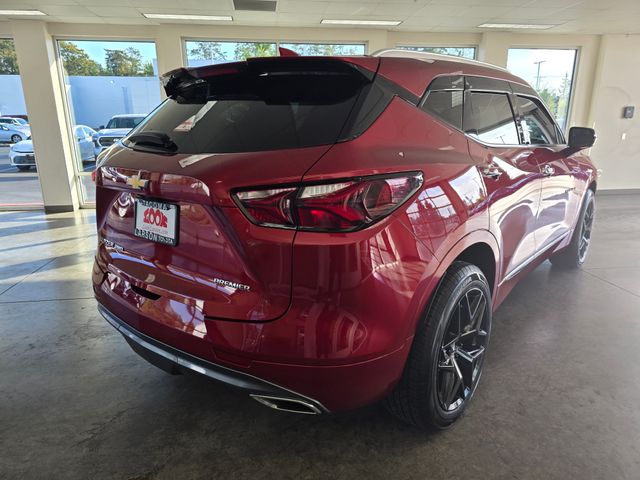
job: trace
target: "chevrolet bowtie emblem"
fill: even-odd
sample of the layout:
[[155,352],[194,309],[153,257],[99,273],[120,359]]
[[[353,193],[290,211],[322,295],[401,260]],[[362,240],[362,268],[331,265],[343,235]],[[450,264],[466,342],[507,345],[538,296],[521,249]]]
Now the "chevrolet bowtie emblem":
[[141,190],[145,188],[150,180],[140,178],[139,175],[135,175],[128,177],[126,180],[127,185],[131,186],[132,188]]

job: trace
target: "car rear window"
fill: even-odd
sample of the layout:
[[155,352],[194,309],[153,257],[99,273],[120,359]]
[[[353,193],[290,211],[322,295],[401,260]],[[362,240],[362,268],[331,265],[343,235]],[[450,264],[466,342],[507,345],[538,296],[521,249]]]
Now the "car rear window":
[[[359,123],[353,121],[358,106],[363,104],[361,96],[369,93],[371,80],[360,74],[354,68],[341,66],[336,68],[265,71],[264,69],[250,68],[229,74],[198,79],[167,100],[127,137],[133,139],[141,134],[166,135],[175,146],[175,153],[191,154],[248,152],[296,148],[330,144],[345,136],[343,130],[347,124],[352,125]],[[135,142],[125,139],[125,145],[135,148]]]
[[110,119],[107,125],[106,129],[112,129],[127,128],[131,129],[135,127],[140,124],[144,117],[117,117]]

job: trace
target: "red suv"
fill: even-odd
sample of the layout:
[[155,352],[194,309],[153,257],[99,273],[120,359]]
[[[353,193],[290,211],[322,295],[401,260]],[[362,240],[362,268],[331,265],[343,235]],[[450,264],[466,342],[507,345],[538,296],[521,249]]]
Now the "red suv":
[[172,71],[162,78],[168,99],[125,138],[102,154],[97,175],[97,223],[99,243],[92,280],[100,311],[140,355],[172,373],[192,371],[246,390],[254,399],[275,409],[312,414],[355,408],[383,399],[392,414],[421,427],[445,428],[462,414],[477,387],[490,335],[492,313],[522,276],[546,259],[563,266],[577,267],[585,260],[594,216],[595,168],[581,151],[594,143],[593,129],[571,128],[567,142],[535,91],[523,80],[501,69],[477,62],[432,55],[388,52],[368,57],[278,57]]

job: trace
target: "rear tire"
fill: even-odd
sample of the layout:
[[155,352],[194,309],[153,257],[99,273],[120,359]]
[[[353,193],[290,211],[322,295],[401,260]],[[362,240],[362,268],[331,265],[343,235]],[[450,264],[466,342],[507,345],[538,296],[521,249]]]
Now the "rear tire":
[[442,280],[428,311],[418,326],[403,375],[395,389],[385,401],[386,408],[395,416],[406,423],[425,429],[444,429],[453,424],[465,411],[477,387],[481,374],[491,329],[491,295],[488,283],[480,269],[474,265],[464,262],[455,262],[449,269]]
[[11,137],[11,142],[14,143],[14,144],[19,142],[22,141],[22,137],[21,136],[16,134]]
[[572,236],[571,242],[566,248],[550,257],[550,261],[554,266],[562,268],[573,269],[581,267],[585,261],[587,257],[595,215],[595,196],[592,190],[588,189],[586,193],[576,226]]
[[20,171],[23,172],[29,171],[31,168],[31,166],[30,166],[19,165],[15,167]]

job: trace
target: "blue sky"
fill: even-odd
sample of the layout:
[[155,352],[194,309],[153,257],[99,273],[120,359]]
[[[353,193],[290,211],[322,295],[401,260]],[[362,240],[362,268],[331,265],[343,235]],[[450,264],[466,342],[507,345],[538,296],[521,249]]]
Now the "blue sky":
[[566,73],[571,80],[573,73],[576,50],[560,49],[549,49],[513,48],[509,49],[507,67],[511,72],[525,79],[535,88],[537,77],[537,64],[534,62],[543,61],[540,66],[540,88],[549,87],[552,89],[559,89]]
[[123,50],[130,47],[134,47],[140,51],[144,63],[151,62],[156,58],[156,51],[154,42],[116,41],[75,41],[69,41],[78,47],[86,51],[90,58],[104,66],[105,53],[105,49],[116,50]]

